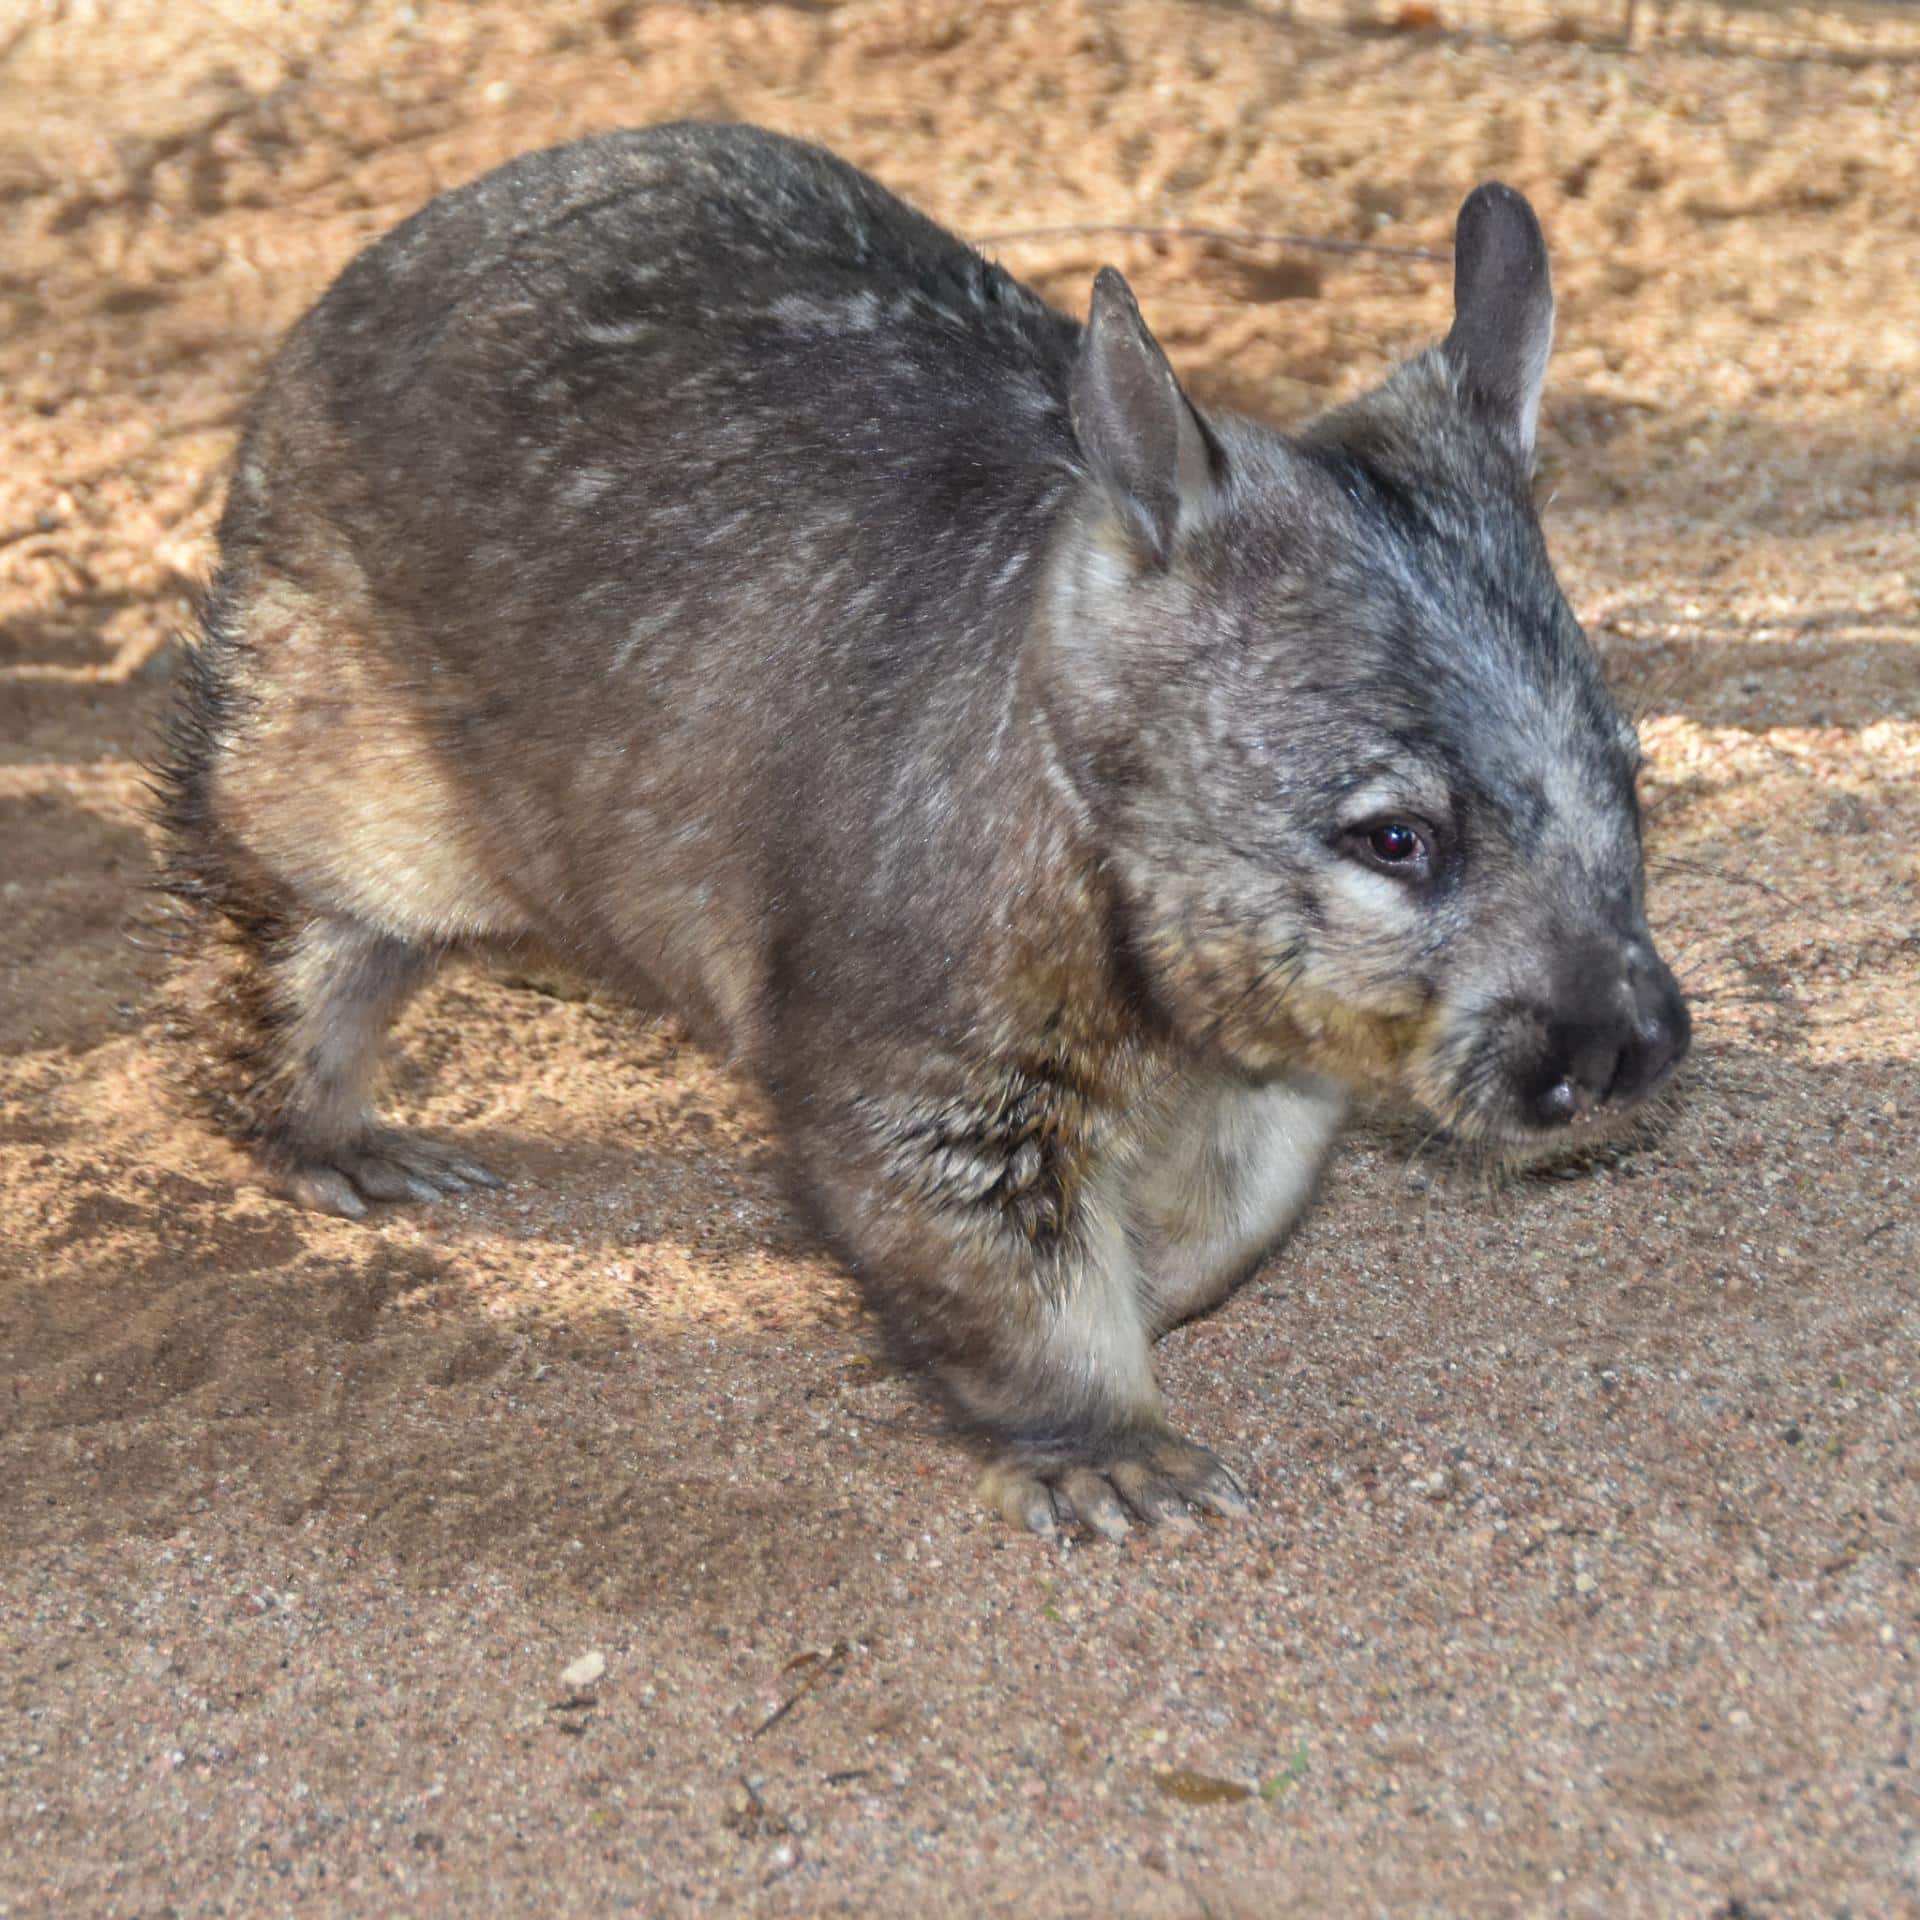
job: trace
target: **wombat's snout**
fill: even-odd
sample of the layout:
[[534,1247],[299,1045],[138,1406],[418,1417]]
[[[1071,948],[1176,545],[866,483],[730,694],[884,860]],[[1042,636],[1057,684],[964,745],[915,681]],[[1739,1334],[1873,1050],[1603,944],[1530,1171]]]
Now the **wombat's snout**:
[[1665,1080],[1688,1051],[1691,1029],[1689,1012],[1672,973],[1647,944],[1637,942],[1622,953],[1585,957],[1562,983],[1545,1024],[1544,1045],[1519,1089],[1526,1113],[1541,1128],[1556,1128],[1606,1113],[1625,1113]]

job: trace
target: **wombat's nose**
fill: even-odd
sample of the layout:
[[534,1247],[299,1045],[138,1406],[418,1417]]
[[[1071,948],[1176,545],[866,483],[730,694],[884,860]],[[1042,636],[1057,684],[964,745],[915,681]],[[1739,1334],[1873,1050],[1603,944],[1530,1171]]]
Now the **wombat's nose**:
[[1636,988],[1633,1028],[1617,1068],[1615,1080],[1606,1097],[1619,1105],[1635,1101],[1660,1084],[1684,1057],[1690,1045],[1691,1021],[1685,1002],[1666,967],[1656,962],[1657,976]]
[[1677,985],[1663,963],[1656,959],[1630,977],[1626,1007],[1609,1018],[1554,1022],[1550,1028],[1546,1063],[1533,1104],[1536,1120],[1548,1126],[1570,1123],[1603,1107],[1628,1108],[1657,1086],[1683,1058],[1690,1043],[1690,1016]]

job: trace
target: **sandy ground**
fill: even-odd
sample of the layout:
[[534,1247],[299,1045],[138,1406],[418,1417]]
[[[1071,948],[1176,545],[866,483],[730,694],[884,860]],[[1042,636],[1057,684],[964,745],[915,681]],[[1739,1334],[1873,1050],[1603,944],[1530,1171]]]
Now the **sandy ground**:
[[[1920,69],[1335,32],[1219,5],[290,5],[181,3],[0,12],[0,1476],[0,1914],[109,1916],[428,1913],[1856,1915],[1920,1913],[1915,1183],[1920,1169]],[[784,1214],[754,1101],[675,1037],[607,1007],[473,974],[444,983],[406,1018],[393,1103],[513,1173],[506,1194],[350,1227],[264,1198],[167,1103],[150,961],[124,938],[146,864],[136,776],[216,509],[237,412],[276,336],[355,248],[429,194],[531,144],[687,112],[755,118],[829,140],[975,237],[1084,221],[1192,222],[1441,247],[1463,190],[1497,171],[1537,198],[1564,298],[1543,442],[1549,528],[1572,597],[1645,725],[1656,916],[1696,995],[1699,1053],[1663,1141],[1600,1171],[1486,1190],[1362,1133],[1297,1241],[1218,1316],[1167,1341],[1162,1371],[1185,1423],[1250,1473],[1258,1516],[1181,1543],[1038,1544],[975,1512],[969,1464],[882,1363],[846,1282]],[[1202,396],[1285,421],[1357,387],[1445,322],[1446,271],[1420,262],[1132,237],[1003,240],[1002,257],[1065,302],[1116,258]]]

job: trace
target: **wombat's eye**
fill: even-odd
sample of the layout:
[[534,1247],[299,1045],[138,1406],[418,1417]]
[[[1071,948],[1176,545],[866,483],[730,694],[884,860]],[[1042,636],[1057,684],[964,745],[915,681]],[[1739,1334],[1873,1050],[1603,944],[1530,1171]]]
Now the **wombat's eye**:
[[1384,864],[1398,865],[1415,859],[1421,851],[1420,837],[1414,829],[1402,822],[1392,822],[1373,827],[1368,834],[1368,846],[1373,855]]
[[1390,873],[1396,878],[1418,882],[1432,878],[1435,867],[1435,842],[1430,829],[1409,819],[1390,816],[1354,826],[1345,837],[1350,856],[1377,870]]

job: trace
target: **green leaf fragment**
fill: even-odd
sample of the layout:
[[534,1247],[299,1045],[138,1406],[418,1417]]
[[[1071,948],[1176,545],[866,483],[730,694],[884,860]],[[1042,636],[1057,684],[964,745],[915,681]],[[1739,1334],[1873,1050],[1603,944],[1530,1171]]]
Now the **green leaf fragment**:
[[1307,1747],[1303,1741],[1297,1748],[1285,1768],[1267,1778],[1260,1787],[1260,1794],[1263,1800],[1271,1803],[1306,1775],[1308,1764]]

